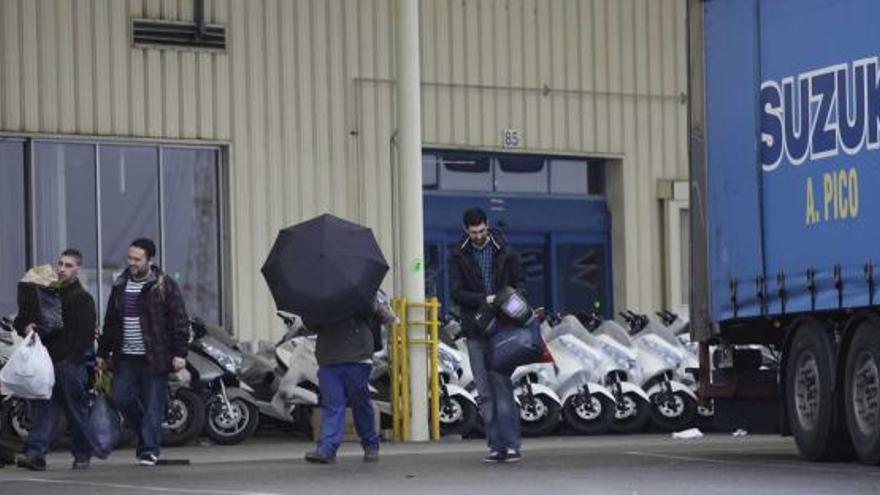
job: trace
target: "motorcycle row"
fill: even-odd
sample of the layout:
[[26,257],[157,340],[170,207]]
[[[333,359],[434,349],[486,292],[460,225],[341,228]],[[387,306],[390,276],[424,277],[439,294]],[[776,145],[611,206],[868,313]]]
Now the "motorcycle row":
[[[513,370],[512,377],[524,436],[549,435],[563,426],[576,434],[631,433],[646,430],[676,431],[695,426],[708,427],[712,420],[712,408],[699,405],[696,393],[698,366],[696,350],[689,342],[687,318],[665,311],[651,317],[629,311],[620,314],[625,325],[601,318],[596,311],[569,315],[546,315],[540,329],[554,362],[530,364]],[[319,406],[318,366],[315,356],[315,335],[309,335],[298,316],[278,311],[287,331],[276,345],[249,345],[236,341],[224,328],[196,319],[191,320],[193,334],[186,370],[171,376],[163,433],[163,445],[171,446],[187,444],[203,434],[219,445],[238,444],[253,435],[261,423],[271,423],[305,434],[311,433],[312,411]],[[439,416],[442,435],[472,436],[483,433],[477,406],[477,393],[459,321],[452,316],[443,321],[438,356],[441,391]],[[384,426],[390,424],[390,361],[386,346],[375,354],[370,389]],[[0,410],[0,428],[24,439],[28,429],[28,402],[6,395]],[[0,320],[0,365],[6,362],[15,343],[10,319]]]

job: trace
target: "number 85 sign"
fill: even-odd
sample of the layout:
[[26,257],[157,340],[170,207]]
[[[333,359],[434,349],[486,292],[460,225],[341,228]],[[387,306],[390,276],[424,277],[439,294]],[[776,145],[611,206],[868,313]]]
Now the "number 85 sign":
[[522,139],[521,131],[518,129],[504,129],[502,137],[502,148],[521,148],[523,144]]

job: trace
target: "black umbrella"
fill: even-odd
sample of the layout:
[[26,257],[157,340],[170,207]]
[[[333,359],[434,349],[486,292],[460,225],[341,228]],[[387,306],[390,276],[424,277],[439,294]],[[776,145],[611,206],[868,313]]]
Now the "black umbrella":
[[373,306],[376,292],[389,268],[371,229],[339,218],[328,213],[302,223],[281,230],[261,270],[266,280],[278,309],[300,315],[307,324],[326,323],[371,310]]

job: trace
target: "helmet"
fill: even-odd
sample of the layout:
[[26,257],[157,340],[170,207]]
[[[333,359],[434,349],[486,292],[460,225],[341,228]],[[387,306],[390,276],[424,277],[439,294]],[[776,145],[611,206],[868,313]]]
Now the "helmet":
[[528,324],[529,320],[533,317],[534,313],[532,308],[523,296],[511,287],[503,287],[496,295],[494,303],[500,315],[511,321],[515,325],[520,326],[524,326]]

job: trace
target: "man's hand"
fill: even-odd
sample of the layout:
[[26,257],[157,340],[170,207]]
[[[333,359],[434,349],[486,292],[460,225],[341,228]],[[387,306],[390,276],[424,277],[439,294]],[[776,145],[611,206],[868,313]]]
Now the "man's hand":
[[36,328],[36,324],[34,323],[29,323],[24,329],[24,333],[23,337],[26,337],[30,335],[34,332]]
[[105,359],[97,356],[96,361],[96,369],[99,371],[106,371],[107,369],[107,363]]
[[179,357],[174,357],[172,360],[172,368],[174,372],[177,372],[185,368],[186,364],[186,362],[185,358]]
[[495,295],[494,294],[492,295],[488,295],[486,298],[486,302],[488,305],[492,305],[494,303],[495,299]]

